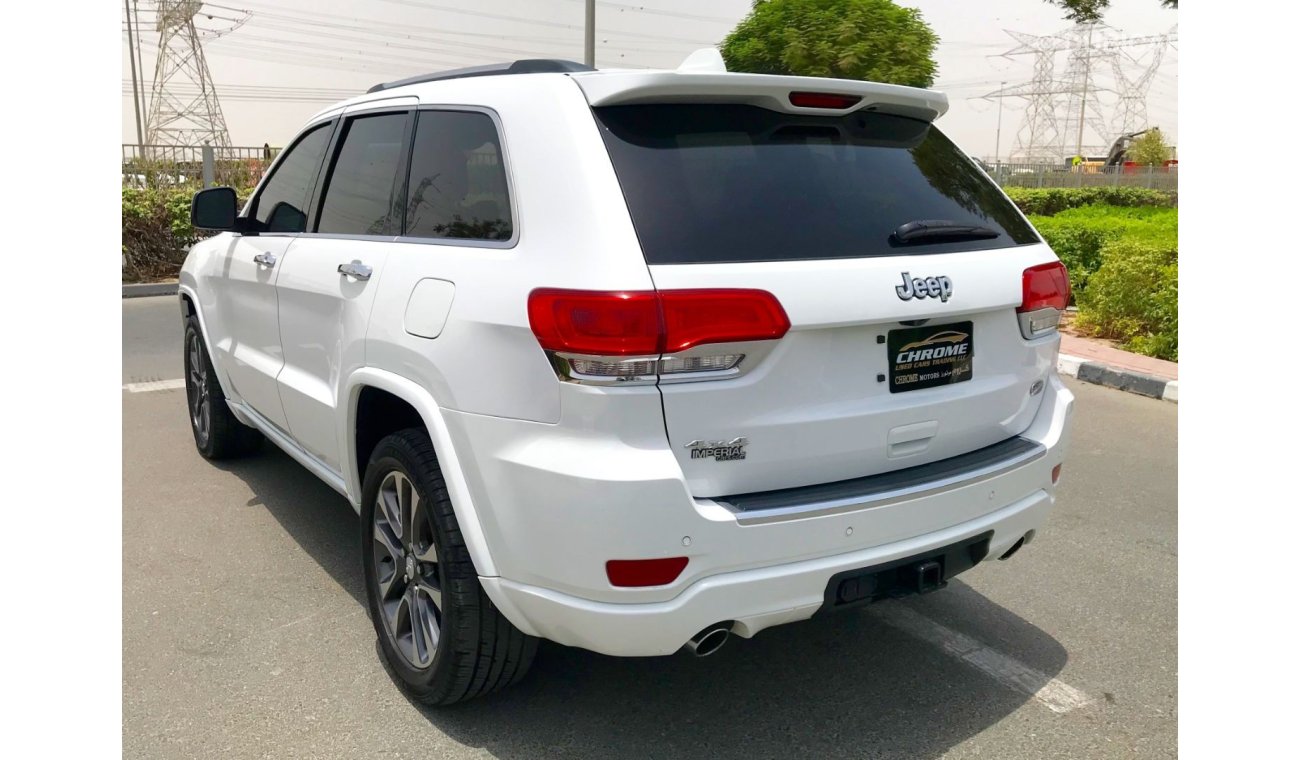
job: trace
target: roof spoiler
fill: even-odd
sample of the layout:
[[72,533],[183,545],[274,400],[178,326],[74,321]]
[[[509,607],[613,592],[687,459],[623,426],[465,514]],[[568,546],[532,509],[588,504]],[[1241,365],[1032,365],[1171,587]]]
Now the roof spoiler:
[[[893,114],[931,122],[948,111],[948,96],[936,91],[897,85],[855,80],[727,72],[721,54],[713,47],[692,52],[675,71],[603,71],[596,75],[577,74],[573,77],[592,107],[657,103],[742,103],[788,113],[827,115],[841,115],[859,110]],[[805,103],[820,102],[816,105],[796,105],[792,100]],[[827,105],[835,102],[845,103],[844,108]],[[825,95],[833,97],[819,99],[808,95]],[[802,97],[790,97],[797,92]]]

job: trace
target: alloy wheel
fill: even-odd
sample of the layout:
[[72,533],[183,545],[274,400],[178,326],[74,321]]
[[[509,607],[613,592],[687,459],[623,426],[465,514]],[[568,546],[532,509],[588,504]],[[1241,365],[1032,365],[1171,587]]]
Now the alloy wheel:
[[197,333],[191,333],[187,352],[188,374],[189,381],[187,390],[189,407],[193,425],[201,440],[206,441],[209,434],[211,422],[211,409],[208,382],[207,366],[203,359],[203,348]]
[[443,606],[439,567],[431,511],[421,500],[410,479],[400,471],[394,470],[386,474],[380,485],[373,512],[374,576],[378,585],[378,597],[385,630],[396,649],[413,668],[424,669],[431,665],[438,647]]

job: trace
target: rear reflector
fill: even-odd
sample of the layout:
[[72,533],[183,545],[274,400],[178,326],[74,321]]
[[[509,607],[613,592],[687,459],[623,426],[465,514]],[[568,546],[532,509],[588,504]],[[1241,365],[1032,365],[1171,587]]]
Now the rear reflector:
[[606,564],[607,577],[612,585],[620,587],[640,587],[666,585],[676,580],[689,562],[687,557],[666,558],[635,560],[609,560]]
[[[530,325],[543,349],[596,357],[639,356],[678,352],[702,344],[779,339],[789,330],[790,321],[774,295],[762,290],[718,289],[612,292],[539,289],[529,294],[528,309]],[[696,369],[716,369],[716,362]]]
[[843,109],[851,107],[861,101],[861,96],[810,92],[791,92],[789,96],[790,103],[795,107],[830,109]]
[[1052,468],[1051,475],[1052,483],[1057,484],[1059,480],[1062,470],[1063,464],[1058,464]]
[[1016,310],[1022,313],[1050,307],[1063,312],[1068,305],[1071,291],[1067,271],[1064,265],[1058,261],[1031,267],[1023,271],[1022,279],[1022,305]]

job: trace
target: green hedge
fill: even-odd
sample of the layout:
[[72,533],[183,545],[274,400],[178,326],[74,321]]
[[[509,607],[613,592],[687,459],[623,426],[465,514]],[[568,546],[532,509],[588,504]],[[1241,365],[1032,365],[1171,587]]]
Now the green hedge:
[[1134,187],[1116,186],[1112,187],[1041,188],[1005,187],[1005,191],[1012,201],[1026,214],[1049,216],[1070,209],[1093,205],[1103,205],[1119,207],[1177,207],[1177,192]]
[[1030,215],[1030,220],[1065,264],[1070,273],[1071,284],[1076,296],[1087,288],[1089,277],[1102,265],[1101,252],[1106,243],[1122,240],[1134,240],[1173,250],[1177,250],[1177,209],[1152,207],[1085,206],[1064,211],[1052,216]]
[[[175,277],[189,247],[207,235],[193,229],[190,224],[190,205],[194,189],[150,189],[122,188],[122,245],[124,281],[148,281],[162,278]],[[250,189],[239,192],[241,205],[251,193]]]
[[1178,361],[1178,265],[1176,249],[1130,239],[1107,242],[1101,253],[1101,265],[1091,277],[1088,288],[1080,294],[1078,328],[1099,337],[1118,340],[1127,349],[1150,356]]
[[1120,342],[1127,350],[1177,361],[1177,209],[1164,207],[1129,207],[1094,205],[1067,209],[1050,216],[1030,215],[1031,221],[1068,268],[1079,315],[1076,326],[1084,333]]

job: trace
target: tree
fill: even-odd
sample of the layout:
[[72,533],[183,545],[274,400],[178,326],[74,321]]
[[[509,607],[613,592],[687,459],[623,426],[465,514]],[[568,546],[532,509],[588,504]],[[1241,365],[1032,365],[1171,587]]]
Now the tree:
[[900,7],[890,0],[755,0],[752,11],[725,39],[721,51],[729,70],[752,73],[827,77],[874,81],[921,87],[931,87],[938,69],[932,55],[939,39],[917,10]]
[[[1066,11],[1065,18],[1078,23],[1086,23],[1099,21],[1104,13],[1110,6],[1110,0],[1044,0],[1050,4],[1057,5]],[[1164,8],[1178,9],[1178,0],[1158,0]]]
[[1134,162],[1140,165],[1149,165],[1160,166],[1171,157],[1172,151],[1166,142],[1162,133],[1158,127],[1149,130],[1134,141],[1128,152]]

